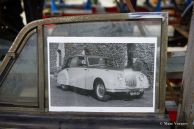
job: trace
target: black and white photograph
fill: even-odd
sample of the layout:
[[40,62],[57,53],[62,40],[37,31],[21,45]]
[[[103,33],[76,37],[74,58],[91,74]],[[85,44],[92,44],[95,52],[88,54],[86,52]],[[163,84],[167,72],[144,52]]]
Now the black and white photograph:
[[48,69],[48,89],[49,111],[64,112],[155,112],[155,90],[157,50],[157,37],[47,37]]

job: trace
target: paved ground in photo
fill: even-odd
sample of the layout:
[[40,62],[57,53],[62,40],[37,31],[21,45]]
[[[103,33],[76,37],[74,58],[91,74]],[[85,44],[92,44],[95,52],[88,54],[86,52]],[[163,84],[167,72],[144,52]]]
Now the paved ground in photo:
[[138,99],[126,99],[126,97],[120,98],[113,96],[112,99],[106,102],[102,102],[94,98],[92,92],[77,92],[70,90],[65,91],[57,87],[57,84],[56,79],[52,78],[51,79],[51,89],[50,87],[51,93],[51,105],[54,106],[81,106],[94,107],[92,106],[99,107],[151,107],[152,105],[152,96],[153,92],[152,89],[148,90],[146,90],[142,98]]

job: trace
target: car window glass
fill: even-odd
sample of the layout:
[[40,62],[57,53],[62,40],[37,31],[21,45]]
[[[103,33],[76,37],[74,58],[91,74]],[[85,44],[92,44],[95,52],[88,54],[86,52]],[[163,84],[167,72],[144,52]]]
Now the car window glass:
[[81,67],[86,65],[86,63],[84,57],[80,57],[82,56],[78,57],[78,66]]
[[67,68],[70,67],[71,59],[70,57],[69,60],[68,58],[65,62],[64,60],[64,64],[63,68]]
[[107,67],[117,67],[115,66],[114,66],[113,61],[112,63],[111,59],[103,58],[88,58],[89,64],[90,66],[94,66]]
[[99,58],[88,58],[89,64],[90,65],[95,65],[99,64]]
[[78,65],[78,57],[73,57],[75,58],[72,58],[70,65],[70,67],[77,67]]
[[38,83],[37,76],[37,33],[34,33],[27,41],[26,45],[24,47],[13,65],[6,78],[3,82],[0,88],[0,101],[3,102],[8,102],[17,104],[22,103],[32,103],[33,106],[37,105],[37,81]]
[[67,61],[67,66],[70,67],[70,65],[72,58],[69,58],[68,63]]
[[[80,21],[77,18],[74,22],[68,23],[52,24],[48,24],[44,25],[44,33],[45,55],[47,55],[48,46],[48,38],[56,38],[56,44],[64,44],[65,50],[64,60],[68,60],[69,57],[74,57],[77,55],[83,55],[81,54],[92,56],[102,56],[107,57],[112,60],[105,60],[106,67],[117,68],[122,70],[125,64],[124,63],[120,61],[120,57],[113,58],[113,57],[119,53],[109,53],[105,51],[106,45],[102,46],[101,45],[100,53],[96,52],[96,48],[90,46],[90,44],[85,43],[84,42],[85,46],[81,43],[71,43],[63,41],[57,40],[58,37],[66,38],[81,37],[79,38],[86,37],[106,37],[104,38],[111,37],[122,37],[120,38],[127,37],[157,37],[157,57],[158,57],[156,62],[157,68],[160,68],[160,51],[161,33],[162,29],[161,28],[162,20],[160,19],[142,19],[138,20],[130,19],[130,17],[129,16],[129,20],[121,20],[89,21],[91,20],[78,22],[76,20]],[[78,66],[78,62],[76,58],[72,58],[72,62],[71,60],[69,67],[76,67]],[[48,62],[47,58],[45,58],[46,76],[46,77],[50,75],[48,68],[50,62]],[[78,99],[74,99],[73,103],[79,105],[78,102],[79,103]],[[83,105],[87,105],[87,101],[80,101]],[[88,62],[88,66],[96,64],[96,62],[92,63]],[[56,79],[53,79],[54,81],[53,85],[57,85]],[[160,84],[156,83],[156,89],[158,89]],[[159,76],[156,77],[156,82],[159,82]],[[113,50],[117,51],[118,47],[113,47]],[[159,69],[157,69],[156,71],[157,75],[159,73]],[[54,75],[58,75],[58,74],[57,70],[54,74]],[[143,60],[140,60],[145,64],[147,63]],[[123,65],[123,67],[120,67],[121,62]],[[53,67],[57,68],[57,65],[53,66]],[[91,52],[86,49],[90,48],[88,49],[92,51]],[[104,55],[100,54],[104,52]],[[97,62],[98,64],[99,62],[99,58]],[[45,80],[49,82],[49,77],[48,80]],[[149,58],[150,57],[146,55],[146,57],[148,57]],[[130,61],[134,60],[132,59],[132,57]],[[140,63],[138,62],[136,61],[136,63]],[[71,22],[71,19],[67,19],[70,20]],[[141,48],[141,46],[138,47]],[[52,60],[55,61],[55,59]],[[89,61],[88,58],[87,61]],[[158,90],[155,91],[158,92]],[[123,55],[125,54],[124,52]],[[103,44],[103,40],[102,43]]]
[[0,38],[0,65],[2,60],[3,62],[3,59],[10,47],[12,43],[13,42],[5,39]]

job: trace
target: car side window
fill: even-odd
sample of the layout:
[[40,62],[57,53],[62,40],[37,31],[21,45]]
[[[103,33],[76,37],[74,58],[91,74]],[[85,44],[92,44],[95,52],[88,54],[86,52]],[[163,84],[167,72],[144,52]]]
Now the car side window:
[[71,60],[73,58],[69,58],[69,60],[68,58],[64,64],[62,69],[67,68],[71,67],[70,66]]
[[78,66],[81,67],[86,66],[86,62],[85,58],[80,56],[79,58],[78,56]]
[[78,57],[73,57],[75,58],[72,58],[70,65],[70,67],[77,67],[78,65]]
[[90,66],[95,65],[99,64],[99,58],[88,58],[89,65],[92,65]]
[[37,93],[38,91],[38,75],[37,71],[38,68],[37,63],[38,65],[37,58],[37,33],[33,33],[33,34],[29,36],[24,47],[19,55],[16,59],[15,63],[14,63],[5,79],[0,87],[0,101],[3,105],[3,103],[10,104],[14,103],[14,105],[25,105],[34,106],[38,105]]
[[84,57],[80,56],[79,57],[75,57],[71,59],[70,64],[69,66],[72,67],[81,67],[86,66],[86,61]]

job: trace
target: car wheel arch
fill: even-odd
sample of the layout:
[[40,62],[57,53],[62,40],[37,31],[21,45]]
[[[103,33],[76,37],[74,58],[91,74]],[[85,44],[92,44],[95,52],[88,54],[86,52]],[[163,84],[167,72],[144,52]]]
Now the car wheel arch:
[[93,90],[95,88],[95,84],[98,82],[102,82],[104,85],[105,87],[105,83],[101,78],[97,77],[99,78],[94,79],[93,86]]
[[[109,100],[110,99],[110,95],[108,94],[107,94],[105,85],[104,81],[100,78],[96,78],[94,81],[93,85],[94,95],[96,96],[94,96],[97,100],[104,101],[104,102]],[[101,84],[101,86],[97,85],[101,83],[102,85],[103,83],[103,87]],[[100,93],[103,88],[103,92],[104,91],[102,94]]]

